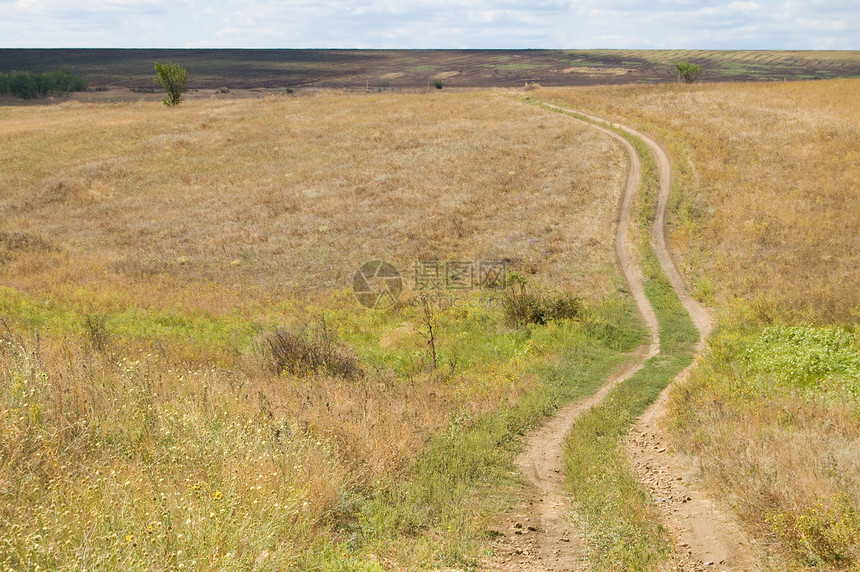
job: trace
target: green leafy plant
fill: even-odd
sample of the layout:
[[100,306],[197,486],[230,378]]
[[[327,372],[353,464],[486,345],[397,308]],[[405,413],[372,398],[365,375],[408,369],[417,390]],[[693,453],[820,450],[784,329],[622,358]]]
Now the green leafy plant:
[[433,83],[436,88],[437,89],[441,89],[443,88],[443,84],[441,80],[437,80]]
[[167,98],[163,100],[164,104],[169,106],[178,105],[181,101],[181,96],[185,89],[188,77],[187,70],[172,62],[166,64],[154,63],[157,75],[154,79],[155,83],[159,84],[167,93]]
[[860,378],[860,351],[855,334],[847,329],[836,326],[817,327],[807,324],[792,326],[774,326],[765,329],[747,351],[746,360],[751,372],[769,374],[775,378],[791,385],[809,387],[829,378],[838,377],[844,380],[850,392],[856,394],[860,391],[856,381]]
[[675,63],[675,67],[678,71],[680,76],[684,79],[686,83],[693,83],[698,77],[702,70],[702,65],[691,63],[686,61]]

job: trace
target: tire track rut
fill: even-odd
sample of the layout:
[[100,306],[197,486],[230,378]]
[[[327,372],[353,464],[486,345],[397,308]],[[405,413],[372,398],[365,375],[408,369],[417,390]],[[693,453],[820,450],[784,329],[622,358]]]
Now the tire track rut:
[[[544,571],[582,570],[586,568],[577,532],[567,518],[571,508],[564,491],[563,443],[570,427],[581,414],[600,403],[613,388],[627,379],[649,359],[659,353],[660,341],[656,314],[644,294],[642,273],[630,251],[627,230],[634,196],[640,184],[641,170],[639,155],[628,140],[602,124],[622,130],[644,142],[656,158],[659,180],[658,201],[651,242],[660,265],[699,333],[697,357],[706,349],[706,340],[713,328],[713,321],[707,310],[689,295],[667,244],[666,215],[671,187],[671,166],[667,155],[655,141],[639,131],[575,110],[544,103],[552,111],[578,114],[569,118],[605,133],[619,142],[627,154],[630,166],[616,221],[615,242],[617,262],[650,336],[650,342],[638,348],[629,361],[593,395],[568,405],[528,435],[524,452],[516,462],[530,484],[526,497],[506,515],[495,543],[496,556],[484,562],[484,567],[495,570]],[[726,570],[759,570],[758,562],[735,518],[701,492],[694,465],[687,460],[667,450],[665,434],[658,421],[665,416],[668,388],[689,374],[692,364],[674,379],[634,425],[624,445],[635,469],[674,539],[673,562],[677,570],[721,569]]]

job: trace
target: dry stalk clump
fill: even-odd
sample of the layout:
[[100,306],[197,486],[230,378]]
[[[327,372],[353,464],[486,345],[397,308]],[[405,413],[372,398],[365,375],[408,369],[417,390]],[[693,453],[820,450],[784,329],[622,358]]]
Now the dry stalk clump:
[[333,333],[322,320],[315,327],[294,333],[281,328],[263,336],[262,340],[267,368],[277,376],[286,371],[294,375],[325,374],[352,380],[361,377],[364,373],[358,360],[344,345],[337,343]]

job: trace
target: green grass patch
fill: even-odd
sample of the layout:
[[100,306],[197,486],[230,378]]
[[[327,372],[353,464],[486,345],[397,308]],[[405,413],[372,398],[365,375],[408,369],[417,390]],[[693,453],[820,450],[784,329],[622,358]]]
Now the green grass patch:
[[420,65],[410,66],[405,68],[407,72],[414,73],[431,73],[435,72],[439,69],[439,65],[424,64]]
[[544,67],[543,65],[532,63],[511,63],[505,64],[489,63],[480,65],[483,67],[494,69],[500,71],[513,71],[534,69]]
[[396,482],[379,482],[367,496],[350,498],[350,518],[344,519],[344,530],[354,548],[371,554],[397,545],[399,552],[410,554],[410,567],[420,569],[441,566],[468,568],[476,566],[489,536],[487,529],[512,501],[518,487],[514,461],[522,446],[520,436],[565,403],[590,395],[600,387],[608,375],[626,359],[622,353],[608,347],[577,323],[536,327],[531,330],[532,340],[558,348],[555,357],[533,363],[527,370],[538,375],[542,382],[538,389],[488,415],[473,418],[467,414],[453,415],[446,430],[431,439],[407,478]]
[[35,298],[9,287],[0,287],[0,316],[12,327],[39,332],[48,337],[64,338],[69,337],[81,338],[100,346],[97,350],[111,348],[118,350],[136,343],[150,343],[157,339],[161,344],[171,343],[185,346],[188,354],[204,349],[225,351],[248,347],[261,330],[261,325],[242,316],[212,316],[204,312],[192,312],[168,309],[158,310],[130,307],[121,310],[113,309],[88,308]]
[[[379,473],[371,483],[347,484],[321,521],[308,516],[299,522],[315,535],[297,556],[276,539],[294,538],[288,519],[279,524],[275,514],[303,515],[299,507],[314,500],[291,490],[272,492],[281,506],[273,511],[250,504],[242,527],[271,527],[265,534],[253,536],[255,556],[241,556],[246,564],[261,554],[299,569],[382,570],[381,557],[397,562],[398,570],[445,566],[473,567],[487,549],[488,529],[519,491],[514,461],[522,446],[519,436],[563,404],[593,393],[642,338],[630,300],[622,293],[591,308],[581,321],[555,320],[514,329],[506,325],[501,306],[470,304],[433,313],[439,339],[440,369],[428,374],[427,346],[420,334],[422,324],[416,308],[406,306],[387,312],[366,311],[341,293],[299,309],[265,307],[251,323],[238,314],[215,317],[190,312],[90,307],[83,311],[58,299],[48,303],[7,287],[0,294],[0,315],[11,332],[39,332],[44,344],[63,344],[92,360],[121,361],[82,381],[82,391],[98,399],[98,413],[90,416],[92,438],[83,445],[89,458],[125,459],[110,466],[121,474],[129,462],[150,476],[134,486],[161,488],[160,479],[181,482],[185,474],[213,489],[208,497],[179,499],[169,518],[183,522],[200,512],[216,526],[231,515],[209,507],[221,504],[220,491],[231,489],[230,479],[217,474],[197,477],[195,467],[228,462],[240,429],[250,456],[277,447],[285,449],[284,466],[269,472],[287,474],[299,464],[288,455],[313,455],[328,442],[265,413],[264,400],[258,415],[233,419],[218,412],[262,397],[206,368],[189,371],[178,360],[209,363],[206,342],[216,346],[232,376],[237,374],[261,334],[276,326],[300,328],[324,323],[335,340],[357,356],[373,384],[377,372],[394,371],[393,383],[409,385],[411,379],[452,385],[463,398],[462,406],[453,406],[444,430],[431,435],[406,472]],[[44,417],[52,384],[49,372],[39,373],[44,387],[24,401],[28,369],[26,353],[19,355],[8,390],[0,394],[10,412],[26,401],[39,425],[15,423],[23,436],[34,430],[51,432],[54,422]],[[133,514],[112,526],[125,532],[100,547],[113,554],[121,542],[131,545],[140,533]],[[59,566],[69,554],[44,554],[19,537],[21,550],[33,550],[33,561]],[[207,542],[217,542],[207,529],[182,549],[191,562]],[[167,367],[183,369],[173,390],[157,389]],[[182,468],[163,461],[163,451],[181,446],[186,456]],[[128,549],[134,562],[140,548],[159,550],[162,539],[150,538]],[[172,391],[191,392],[219,382],[210,395],[170,398]],[[277,443],[265,441],[275,428],[293,436]],[[472,408],[472,398],[486,399],[487,411],[476,415]],[[142,348],[154,355],[125,358],[127,348]],[[506,396],[483,396],[482,385],[500,388]],[[135,510],[143,510],[147,498],[135,498]],[[392,337],[394,344],[384,349],[379,342]]]
[[[732,499],[733,508],[749,528],[769,541],[771,555],[782,569],[856,570],[860,561],[860,518],[856,458],[849,453],[860,433],[858,399],[860,351],[857,341],[857,326],[793,324],[779,324],[763,328],[740,322],[727,322],[711,337],[711,350],[686,382],[674,390],[669,403],[672,437],[682,450],[701,458],[703,473],[719,495]],[[803,483],[803,487],[784,484]]]
[[848,391],[856,397],[860,397],[860,347],[856,333],[849,329],[838,326],[816,327],[806,324],[791,326],[773,326],[764,329],[746,351],[745,358],[747,368],[752,374],[767,375],[780,382],[803,388],[816,389],[823,383],[837,379],[843,383]]

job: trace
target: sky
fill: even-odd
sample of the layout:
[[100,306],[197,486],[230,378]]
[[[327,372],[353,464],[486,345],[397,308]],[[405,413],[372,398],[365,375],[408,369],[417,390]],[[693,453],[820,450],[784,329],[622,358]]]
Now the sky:
[[718,2],[703,0],[407,0],[229,0],[0,0],[0,48],[31,47],[156,48],[463,48],[486,49],[563,48],[710,49],[860,49],[860,0],[739,0]]

